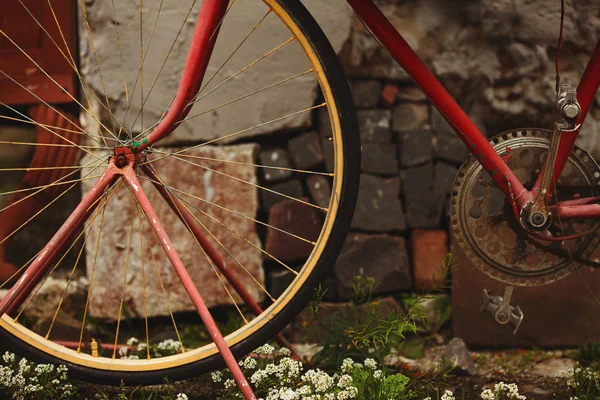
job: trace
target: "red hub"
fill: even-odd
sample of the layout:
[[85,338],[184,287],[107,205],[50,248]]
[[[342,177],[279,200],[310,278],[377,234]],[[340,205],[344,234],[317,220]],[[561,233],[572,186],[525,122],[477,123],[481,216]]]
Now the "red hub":
[[113,157],[115,165],[119,168],[124,168],[125,166],[134,164],[137,161],[138,157],[130,147],[116,147],[114,153]]

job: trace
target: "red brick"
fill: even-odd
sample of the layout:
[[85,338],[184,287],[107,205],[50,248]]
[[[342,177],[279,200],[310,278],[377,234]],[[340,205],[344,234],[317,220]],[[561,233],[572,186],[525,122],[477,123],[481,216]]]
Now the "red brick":
[[455,336],[460,337],[470,346],[479,347],[573,347],[580,346],[587,342],[600,342],[600,325],[597,318],[599,306],[582,281],[585,280],[593,293],[600,293],[600,273],[591,267],[580,267],[581,277],[575,272],[555,283],[538,287],[515,287],[512,298],[511,304],[520,306],[524,314],[524,319],[516,335],[512,331],[511,327],[497,324],[491,317],[479,311],[479,302],[484,289],[492,290],[492,295],[502,295],[505,285],[489,277],[477,269],[456,243],[456,238],[452,237],[453,264],[457,266],[452,272],[452,322]]
[[413,229],[411,237],[411,246],[413,257],[414,285],[416,289],[420,290],[438,287],[442,284],[440,269],[443,258],[448,254],[447,237],[447,233],[443,230],[433,230]]
[[384,104],[388,106],[393,106],[395,102],[395,100],[399,92],[399,90],[398,86],[394,84],[389,83],[384,86],[382,91],[381,93],[381,97]]
[[[273,206],[269,211],[268,224],[283,231],[287,232],[310,241],[316,241],[320,233],[322,226],[322,217],[317,209],[308,205],[292,200],[285,200]],[[293,261],[305,258],[310,254],[314,247],[312,244],[277,230],[267,228],[265,244],[265,251],[278,259],[282,261]],[[308,202],[307,198],[303,197],[301,200]]]

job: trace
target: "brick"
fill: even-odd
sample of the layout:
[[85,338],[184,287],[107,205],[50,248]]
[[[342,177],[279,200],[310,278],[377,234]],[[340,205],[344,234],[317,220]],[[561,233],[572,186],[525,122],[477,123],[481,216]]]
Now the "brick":
[[398,164],[396,156],[396,150],[394,144],[374,143],[362,143],[361,166],[362,172],[367,173],[383,175],[398,175]]
[[434,190],[434,168],[432,162],[424,165],[407,169],[402,171],[401,174],[403,182],[403,191],[407,194],[418,192],[428,192]]
[[457,168],[451,165],[447,164],[443,162],[437,162],[434,168],[434,177],[435,175],[434,187],[437,192],[444,194],[449,194],[453,185],[455,177],[456,177],[458,170]]
[[399,88],[396,84],[390,83],[386,83],[383,88],[381,94],[382,103],[387,106],[393,106],[395,102],[398,95],[400,89]]
[[299,135],[291,139],[288,143],[288,149],[295,167],[299,169],[311,169],[324,161],[324,158],[319,136],[317,132],[311,131]]
[[[285,200],[273,206],[269,211],[268,224],[283,231],[267,228],[265,243],[265,251],[280,260],[286,262],[302,260],[312,253],[314,246],[310,243],[302,240],[285,233],[286,232],[313,242],[317,240],[322,227],[322,219],[318,210],[314,207],[291,200]],[[307,197],[301,200],[308,201]]]
[[350,233],[347,237],[340,255],[335,263],[334,272],[339,299],[348,299],[352,293],[352,281],[355,276],[372,277],[378,285],[373,292],[377,295],[407,290],[411,288],[411,280],[410,267],[404,238],[385,235],[373,235],[357,233]]
[[443,203],[444,197],[432,190],[428,192],[405,192],[407,226],[411,228],[436,228],[440,226],[443,211],[444,201]]
[[352,93],[355,105],[358,108],[375,108],[378,104],[379,99],[382,88],[382,84],[377,81],[367,80],[369,81],[351,81],[350,86]]
[[453,313],[452,322],[454,334],[462,338],[469,346],[494,347],[577,347],[589,342],[600,342],[600,325],[597,320],[598,304],[582,284],[583,278],[594,294],[600,292],[600,275],[596,269],[584,266],[579,269],[582,279],[574,271],[571,276],[549,285],[523,288],[516,287],[513,294],[511,304],[520,306],[524,314],[524,320],[515,336],[510,327],[497,324],[491,317],[479,311],[479,300],[484,289],[492,290],[492,295],[503,295],[505,284],[494,280],[478,270],[460,248],[453,236],[451,250],[455,256],[454,263],[458,267],[453,270],[451,299]]
[[465,144],[456,136],[438,136],[434,137],[432,142],[434,154],[436,158],[449,162],[455,165],[459,165],[464,162],[468,155],[468,150]]
[[401,201],[399,197],[400,185],[400,178],[395,178],[385,179],[362,173],[359,188],[357,203],[351,226],[355,229],[377,232],[404,231],[406,223]]
[[397,98],[402,101],[413,102],[424,102],[428,99],[419,88],[415,86],[406,86],[400,88]]
[[380,143],[388,143],[392,141],[391,122],[391,112],[388,110],[358,110],[357,115],[358,123],[361,141],[361,143],[371,142]]
[[[292,167],[287,150],[282,149],[263,150],[259,155],[259,161],[261,165],[282,168],[292,168]],[[283,169],[267,168],[260,168],[263,177],[266,183],[271,183],[291,178],[292,174],[292,171]]]
[[418,290],[427,290],[440,287],[443,283],[441,279],[440,269],[444,258],[448,253],[447,234],[445,230],[432,230],[414,229],[411,234],[410,243],[412,254],[412,258],[414,281],[414,287]]
[[395,132],[408,132],[425,128],[429,123],[429,106],[421,104],[405,103],[394,107],[392,116],[393,120],[392,127]]
[[409,132],[402,132],[398,134],[397,146],[399,163],[401,167],[410,167],[429,162],[433,159],[432,145],[433,137],[431,130],[427,129],[418,130]]
[[306,178],[306,184],[312,203],[324,208],[328,208],[331,195],[331,185],[330,181],[327,177],[320,175],[311,175]]
[[265,190],[259,190],[262,198],[262,206],[265,211],[267,211],[276,204],[287,199],[279,194],[278,193],[281,193],[294,198],[301,198],[304,194],[300,181],[296,180],[292,180],[265,186],[269,189],[277,193],[275,193]]
[[436,133],[438,137],[443,136],[447,136],[452,137],[456,136],[456,134],[449,124],[436,108],[432,106],[431,117],[431,126],[432,130]]

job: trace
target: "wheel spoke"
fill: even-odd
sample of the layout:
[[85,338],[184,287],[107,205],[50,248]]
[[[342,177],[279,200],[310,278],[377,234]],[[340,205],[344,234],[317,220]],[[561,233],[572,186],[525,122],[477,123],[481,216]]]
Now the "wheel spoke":
[[260,19],[258,23],[253,26],[252,28],[234,50],[219,67],[207,82],[203,86],[190,102],[188,106],[194,105],[198,98],[198,97],[203,91],[212,81],[225,66],[228,63],[247,40],[258,28],[266,18],[272,11],[270,8],[265,15]]
[[147,298],[146,285],[145,269],[144,258],[142,249],[144,248],[143,243],[143,230],[141,214],[140,207],[136,201],[137,217],[139,229],[140,243],[140,256],[141,268],[143,291],[144,317],[145,325],[146,343],[146,347],[147,359],[150,359],[149,327],[148,320]]
[[[244,72],[265,58],[274,53],[296,39],[292,37],[287,40],[269,51],[263,55],[256,59],[246,66],[236,72],[201,96],[199,96],[191,103],[194,104],[206,97],[225,84]],[[187,118],[181,121],[182,123],[190,118]]]
[[103,230],[105,216],[105,212],[106,208],[103,208],[101,212],[101,216],[99,229],[95,248],[91,274],[90,275],[85,305],[80,332],[79,343],[78,342],[77,352],[80,353],[81,351],[84,330],[88,312],[90,301],[93,284],[94,277],[96,270],[98,255],[100,247],[100,243]]
[[314,246],[316,243],[312,241],[276,227],[269,224],[243,214],[220,205],[187,192],[178,189],[174,187],[154,180],[146,176],[142,176],[143,178],[160,185],[166,188],[193,198],[207,204],[223,210],[237,216],[251,221],[285,234],[310,244]]
[[327,213],[328,209],[294,197],[254,183],[234,176],[214,169],[191,161],[184,159],[178,156],[173,156],[172,158],[183,162],[192,165],[196,166],[205,170],[243,183],[254,187],[277,195],[296,202],[318,209]]
[[[18,322],[18,320],[27,307],[36,296],[41,289],[50,277],[59,266],[76,244],[82,237],[85,233],[88,228],[92,225],[95,217],[99,211],[98,209],[96,213],[92,219],[72,242],[70,246],[65,250],[62,257],[55,264],[50,271],[45,277],[44,279],[38,286],[32,295],[27,299],[26,303],[22,306],[20,311],[14,319],[15,322]],[[95,205],[103,200],[107,196],[108,192],[106,192],[94,202],[91,207],[95,207]],[[101,207],[103,208],[109,199],[108,197]],[[50,334],[51,327],[47,334]],[[77,261],[74,266],[77,267]],[[59,313],[58,312],[58,307],[57,310],[55,314]],[[60,302],[62,304],[62,298]]]
[[[154,268],[164,297],[173,326],[178,340],[181,345],[181,352],[185,354],[185,348],[179,332],[179,331],[169,300],[156,260],[154,253],[152,250],[146,229],[144,229],[143,233],[147,245],[148,251],[152,259]],[[144,213],[144,217],[148,223],[147,218]]]
[[278,86],[284,83],[289,82],[295,79],[303,76],[315,70],[311,68],[311,69],[284,79],[272,84],[244,95],[238,97],[234,99],[221,104],[210,109],[194,115],[187,117],[187,119],[185,120],[194,118],[210,113],[219,109],[225,107],[238,101],[249,97],[267,90]]
[[[273,297],[266,289],[254,276],[247,268],[242,265],[242,264],[227,248],[200,220],[189,208],[186,204],[182,203],[182,205],[192,216],[195,220],[211,237],[214,241],[218,243],[221,248],[229,255],[240,268],[246,272],[246,273],[267,296],[274,302],[275,300]],[[196,242],[202,247],[198,241]]]
[[[100,160],[100,158],[92,152],[68,139],[56,132],[38,123],[31,118],[25,115],[8,105],[0,101],[0,106],[5,107],[21,116],[26,119],[33,122],[40,127],[63,140],[68,143],[76,147],[94,157]],[[55,112],[63,118],[81,130],[85,134],[84,130],[62,114],[54,108],[45,102],[32,92],[10,77],[0,70],[0,74],[1,72],[3,74],[33,95],[45,105]]]
[[[132,218],[130,229],[127,251],[125,265],[123,281],[122,285],[121,296],[118,314],[117,319],[117,324],[115,336],[114,347],[112,357],[113,359],[116,358],[117,346],[119,337],[119,333],[124,302],[127,286],[127,276],[129,267],[132,244],[134,225],[135,220]],[[142,248],[141,252],[142,254],[143,250]]]
[[[90,101],[90,98],[84,80],[72,54],[68,44],[53,7],[51,1],[47,0],[47,3],[63,43],[68,54],[65,54],[63,50],[34,15],[21,0],[18,0],[21,5],[50,40],[76,74],[80,84],[81,84],[81,88],[89,106],[88,110],[85,107],[81,106],[92,118],[96,123],[98,127],[102,127],[110,134],[110,130],[104,125],[96,115]],[[101,102],[92,90],[92,95],[97,99],[99,104],[110,114],[110,111],[106,107],[102,101]]]
[[[7,241],[11,237],[15,234],[26,225],[34,219],[48,208],[76,186],[80,182],[89,176],[92,172],[96,170],[99,166],[97,166],[89,172],[85,177],[75,181],[72,185],[57,196],[50,202],[26,221],[1,240],[0,241],[0,245]],[[102,176],[100,175],[93,178],[99,178]],[[2,211],[7,208],[6,206]]]
[[[248,275],[267,296],[274,301],[273,297],[270,294],[264,287],[242,264],[227,248],[198,218],[184,203],[180,203],[185,209],[203,229],[204,231],[208,233],[211,237]],[[200,242],[193,230],[183,216],[179,209],[175,209],[176,212],[192,236],[193,236],[207,258],[210,262],[210,264],[213,268],[217,268],[216,262],[212,262],[213,260],[208,255],[204,247]],[[155,171],[152,171],[154,177],[161,183],[173,204],[177,204],[174,194],[169,189],[164,186],[164,182],[158,176]],[[221,279],[216,270],[215,271],[220,280]],[[229,290],[225,287],[225,288],[229,294]],[[245,315],[241,317],[245,320]],[[223,267],[228,268],[225,264]],[[235,303],[232,297],[232,302]]]
[[[144,109],[143,108],[148,100],[164,68],[170,57],[179,37],[181,34],[189,18],[192,13],[193,8],[197,1],[198,0],[194,0],[189,8],[185,17],[165,57],[157,74],[154,79],[152,84],[145,98],[142,102],[140,108]],[[130,110],[131,106],[131,99],[136,89],[140,74],[138,70],[138,75],[136,78],[132,91],[132,95],[127,105],[125,112],[123,116],[123,123],[125,123],[126,117]],[[135,123],[139,117],[140,111],[131,125],[130,130],[133,133],[133,127]],[[162,115],[166,114],[166,109],[165,111]],[[131,139],[135,141],[135,138]]]
[[[12,117],[4,115],[0,115],[0,118],[21,123],[34,125],[39,126],[46,129],[52,129],[75,134],[80,135],[84,135],[89,137],[93,139],[96,138],[103,139],[101,138],[107,139],[102,136],[64,128],[47,124],[43,124],[35,121]],[[93,140],[101,147],[93,147],[96,148],[109,148],[112,146],[105,147],[100,144],[97,140]],[[114,138],[109,137],[108,140],[114,141]]]
[[[88,38],[93,52],[97,70],[99,75],[100,80],[109,114],[110,114],[113,120],[113,131],[116,131],[114,124],[116,120],[113,113],[111,108],[107,90],[101,70],[95,44],[94,43],[92,31],[89,22],[86,10],[84,5],[83,0],[80,0],[79,2],[82,13],[84,19],[88,34]],[[114,136],[114,133],[110,133]]]
[[327,105],[325,102],[318,105],[306,108],[284,116],[262,123],[256,125],[236,132],[207,141],[197,145],[191,146],[186,148],[164,156],[156,158],[141,164],[141,166],[153,163],[161,160],[168,157],[172,157],[186,152],[195,149],[220,141],[226,139],[246,133],[253,130],[291,117],[326,106]]
[[[65,88],[61,85],[47,72],[43,68],[24,50],[16,43],[0,28],[0,33],[8,40],[27,58],[37,67],[40,72],[41,72],[64,93],[84,111],[92,116],[97,123],[103,126],[105,126],[95,117],[96,116],[92,113],[84,106]],[[114,136],[114,135],[111,131],[107,129],[110,134]],[[106,141],[104,144],[107,145]]]
[[[269,169],[293,172],[298,173],[306,174],[319,175],[331,177],[336,176],[332,173],[315,171],[303,170],[291,168],[272,166],[260,164],[248,163],[230,160],[212,158],[208,157],[193,155],[185,154],[181,153],[177,155],[177,157],[185,159],[189,158],[213,162],[217,162],[227,164],[239,165],[249,167]],[[153,149],[153,153],[161,154],[166,156],[170,156],[175,153],[171,153],[157,149]]]
[[[295,235],[260,221],[224,207],[173,187],[157,181],[142,175],[141,177],[144,179],[162,186],[172,192],[177,192],[193,198],[202,202],[223,210],[227,211],[232,214],[278,231],[296,238],[300,240],[308,242],[314,245],[314,243]],[[176,197],[204,215],[228,230],[265,254],[292,272],[297,275],[296,271],[277,258],[242,236],[231,228],[216,219],[196,206],[174,193]]]

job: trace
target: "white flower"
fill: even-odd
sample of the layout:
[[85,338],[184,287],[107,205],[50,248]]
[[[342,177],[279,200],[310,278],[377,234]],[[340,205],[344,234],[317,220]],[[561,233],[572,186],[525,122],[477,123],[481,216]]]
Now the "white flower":
[[453,396],[453,392],[449,391],[450,390],[445,390],[444,394],[441,396],[441,400],[455,400],[455,397]]
[[127,356],[128,354],[129,348],[125,346],[123,346],[119,348],[118,352],[120,357],[122,358]]
[[269,344],[265,344],[254,350],[254,353],[258,354],[267,355],[271,355],[275,349],[272,345]]
[[279,398],[282,400],[296,400],[297,398],[296,394],[294,390],[290,388],[281,388],[279,392]]
[[374,371],[373,375],[374,379],[379,380],[382,378],[382,372],[381,370],[378,370]]
[[337,384],[337,386],[343,389],[349,386],[353,383],[353,380],[351,376],[349,375],[342,375],[339,380]]
[[138,352],[142,352],[146,351],[147,347],[146,343],[139,343],[136,350]]
[[14,361],[15,360],[15,356],[14,354],[7,351],[6,351],[3,356],[3,359],[5,363],[10,363]]
[[188,400],[188,396],[187,395],[183,393],[178,393],[180,394],[177,394],[176,400]]
[[303,396],[303,398],[311,394],[312,392],[312,390],[310,386],[303,386],[296,390],[296,394],[300,396]]
[[228,379],[224,382],[224,386],[226,389],[229,388],[233,387],[235,385],[235,381],[232,379]]
[[366,358],[364,361],[364,363],[365,367],[369,369],[374,370],[377,368],[377,364],[375,360],[371,358]]
[[132,346],[138,345],[139,341],[137,338],[133,337],[132,337],[127,341],[127,345]]
[[247,369],[254,369],[257,365],[257,360],[251,357],[247,357],[243,360],[239,360],[239,365]]
[[484,400],[495,400],[495,396],[493,392],[489,389],[485,389],[481,394],[481,398]]
[[301,361],[296,361],[288,357],[285,357],[280,360],[278,367],[278,371],[276,372],[276,376],[280,379],[285,379],[289,381],[292,378],[298,378],[303,368]]
[[283,356],[287,356],[286,357],[291,355],[291,353],[290,349],[286,348],[287,347],[283,347],[279,349],[279,355]]
[[158,358],[165,355],[172,355],[177,353],[181,351],[182,347],[181,342],[170,339],[166,339],[158,344],[155,353]]
[[213,381],[213,382],[218,383],[216,382],[221,382],[222,379],[222,375],[221,371],[213,371],[215,372],[211,372],[211,377]]
[[258,370],[252,375],[250,379],[251,383],[256,384],[260,383],[260,382],[268,376],[267,372],[265,370],[259,369],[261,370]]
[[343,360],[340,370],[345,373],[351,371],[353,367],[354,363],[354,362],[351,358],[347,358]]

